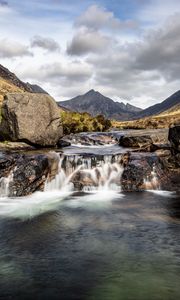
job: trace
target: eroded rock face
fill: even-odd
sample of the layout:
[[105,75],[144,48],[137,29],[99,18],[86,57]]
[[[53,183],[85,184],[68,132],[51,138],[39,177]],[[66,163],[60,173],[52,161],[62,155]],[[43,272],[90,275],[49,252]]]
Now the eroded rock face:
[[0,134],[4,139],[14,141],[24,141],[30,144],[40,146],[55,146],[60,138],[61,138],[63,133],[60,116],[59,110],[57,105],[54,99],[48,95],[40,94],[36,94],[24,93],[22,94],[14,93],[5,96],[2,108],[2,121],[0,127]]

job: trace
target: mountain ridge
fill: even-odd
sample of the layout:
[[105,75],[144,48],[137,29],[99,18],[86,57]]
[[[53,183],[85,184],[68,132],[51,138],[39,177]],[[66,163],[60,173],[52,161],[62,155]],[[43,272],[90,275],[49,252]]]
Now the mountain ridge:
[[178,90],[178,91],[174,93],[163,101],[154,105],[151,106],[138,113],[137,117],[138,116],[140,118],[147,117],[160,114],[170,109],[174,106],[180,104],[180,90]]
[[25,92],[34,93],[43,93],[47,94],[47,92],[43,90],[40,86],[31,84],[30,83],[26,83],[20,80],[17,76],[2,65],[0,63],[0,106],[2,102],[4,97],[7,93],[15,93],[13,92],[21,93]]
[[100,114],[106,115],[104,116],[111,119],[127,119],[131,118],[136,115],[137,112],[141,111],[141,109],[137,107],[133,106],[128,103],[129,104],[125,104],[122,102],[116,102],[113,100],[92,89],[86,93],[82,95],[80,95],[69,100],[63,101],[58,102],[58,105],[66,108],[80,113],[84,112],[88,112],[93,116]]

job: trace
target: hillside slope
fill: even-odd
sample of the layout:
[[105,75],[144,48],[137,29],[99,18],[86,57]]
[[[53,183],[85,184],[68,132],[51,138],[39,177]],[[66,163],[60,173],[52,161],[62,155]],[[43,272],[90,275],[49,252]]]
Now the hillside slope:
[[168,128],[173,125],[178,124],[180,124],[180,104],[175,105],[169,109],[157,115],[150,116],[135,120],[122,122],[114,121],[112,122],[112,126],[116,128],[125,129],[143,129],[150,128],[148,129],[163,128]]
[[151,106],[146,109],[145,109],[137,114],[137,118],[141,118],[150,116],[157,115],[170,109],[176,105],[180,104],[180,90],[178,91],[166,99],[162,102],[155,105]]
[[123,104],[125,103],[116,102],[109,98],[104,96],[98,92],[93,90],[90,90],[90,91],[83,95],[78,96],[70,100],[58,102],[59,106],[65,107],[65,108],[73,111],[82,113],[83,112],[87,112],[94,116],[101,114],[102,114],[107,118],[111,119],[124,120],[129,120],[139,112],[142,110],[129,104]]
[[15,93],[13,92],[21,93],[25,92],[36,93],[46,93],[42,88],[37,85],[32,85],[28,83],[25,83],[18,78],[15,74],[11,72],[6,68],[4,66],[0,65],[0,105],[1,105],[5,94],[10,93]]

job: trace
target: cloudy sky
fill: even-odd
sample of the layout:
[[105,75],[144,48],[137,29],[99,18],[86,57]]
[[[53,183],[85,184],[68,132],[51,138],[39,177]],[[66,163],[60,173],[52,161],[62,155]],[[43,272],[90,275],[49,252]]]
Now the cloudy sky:
[[59,101],[68,99],[84,93],[93,88],[117,101],[123,100],[137,106],[144,108],[165,99],[171,94],[180,89],[179,79],[180,71],[180,0],[174,0],[50,0],[0,0],[0,63],[8,68],[22,80],[38,84],[46,90]]

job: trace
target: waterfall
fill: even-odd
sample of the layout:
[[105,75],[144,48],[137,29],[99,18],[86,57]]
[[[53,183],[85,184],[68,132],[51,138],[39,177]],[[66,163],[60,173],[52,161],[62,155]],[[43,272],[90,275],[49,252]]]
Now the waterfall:
[[45,191],[60,190],[66,191],[79,190],[84,191],[107,190],[109,189],[121,191],[120,181],[123,169],[120,163],[121,159],[121,155],[89,156],[85,157],[80,155],[62,155],[56,154],[58,158],[58,171],[55,177],[51,180],[48,178],[45,185]]
[[144,180],[144,182],[146,190],[159,190],[161,189],[160,182],[159,182],[156,170],[156,166],[154,165],[152,170],[150,176],[147,176]]
[[4,177],[0,178],[0,193],[1,197],[8,197],[9,193],[9,186],[10,184],[13,180],[13,171],[11,171],[9,175],[6,177]]

